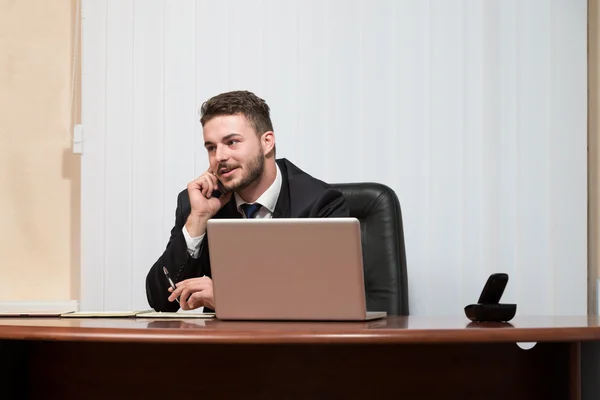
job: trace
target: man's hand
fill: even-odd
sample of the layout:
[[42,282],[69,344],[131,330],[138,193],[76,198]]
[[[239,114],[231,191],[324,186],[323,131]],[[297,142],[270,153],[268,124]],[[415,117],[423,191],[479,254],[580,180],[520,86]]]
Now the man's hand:
[[172,288],[167,289],[172,292],[168,299],[171,303],[178,297],[180,297],[180,305],[182,310],[190,310],[198,308],[202,306],[215,310],[215,305],[213,295],[213,287],[211,278],[205,276],[205,277],[187,279],[176,284],[177,287],[174,292]]
[[198,237],[205,233],[207,221],[215,215],[224,205],[228,203],[231,197],[231,193],[225,194],[218,198],[211,197],[214,191],[218,189],[218,179],[212,172],[208,171],[188,184],[187,188],[191,207],[191,212],[186,222],[186,228],[189,234],[193,237]]

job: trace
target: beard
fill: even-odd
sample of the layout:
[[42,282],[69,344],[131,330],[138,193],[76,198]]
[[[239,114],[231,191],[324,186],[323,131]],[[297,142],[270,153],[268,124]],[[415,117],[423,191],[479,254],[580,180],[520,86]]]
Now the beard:
[[[229,183],[221,181],[224,188],[227,192],[236,192],[244,189],[248,187],[258,181],[264,172],[265,160],[264,156],[261,152],[257,152],[259,153],[253,158],[241,169],[246,172],[241,178],[238,182],[231,182]],[[225,165],[223,165],[218,168],[224,167],[229,168]]]

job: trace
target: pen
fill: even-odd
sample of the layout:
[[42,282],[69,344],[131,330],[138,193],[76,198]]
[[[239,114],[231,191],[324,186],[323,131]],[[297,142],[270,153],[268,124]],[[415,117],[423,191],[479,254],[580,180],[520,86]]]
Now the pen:
[[[170,284],[171,288],[174,290],[176,289],[176,285],[173,282],[167,269],[163,265],[163,271]],[[180,303],[179,298],[176,298],[176,300],[179,304]]]

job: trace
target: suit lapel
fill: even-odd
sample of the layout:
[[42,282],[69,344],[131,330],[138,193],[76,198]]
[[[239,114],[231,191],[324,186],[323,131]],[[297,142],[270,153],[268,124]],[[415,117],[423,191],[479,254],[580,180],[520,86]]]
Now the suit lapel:
[[221,211],[222,218],[242,218],[241,214],[240,213],[237,209],[237,207],[234,196],[232,194],[230,201],[225,205]]
[[282,176],[282,183],[281,188],[277,202],[273,213],[272,218],[289,218],[291,214],[291,209],[289,189],[289,185],[288,172],[283,160],[277,160],[277,163],[280,169]]
[[[213,218],[242,218],[242,216],[237,209],[237,206],[233,194],[230,201],[221,208],[216,214]],[[184,221],[187,219],[191,212],[191,206],[189,202],[189,196],[185,196],[187,201],[182,202],[182,212]]]

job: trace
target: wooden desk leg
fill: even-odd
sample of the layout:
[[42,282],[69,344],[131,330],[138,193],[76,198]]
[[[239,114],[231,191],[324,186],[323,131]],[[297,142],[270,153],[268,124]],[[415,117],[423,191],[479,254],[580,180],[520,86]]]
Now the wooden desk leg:
[[581,350],[581,376],[582,398],[584,400],[596,400],[600,399],[600,342],[584,342],[580,344]]
[[570,365],[569,376],[570,400],[581,400],[582,396],[581,368],[581,342],[575,342],[570,344]]
[[29,362],[28,358],[29,352],[28,342],[12,340],[0,340],[0,397],[4,399],[29,399],[29,389],[30,385],[28,380],[29,374],[28,368]]

